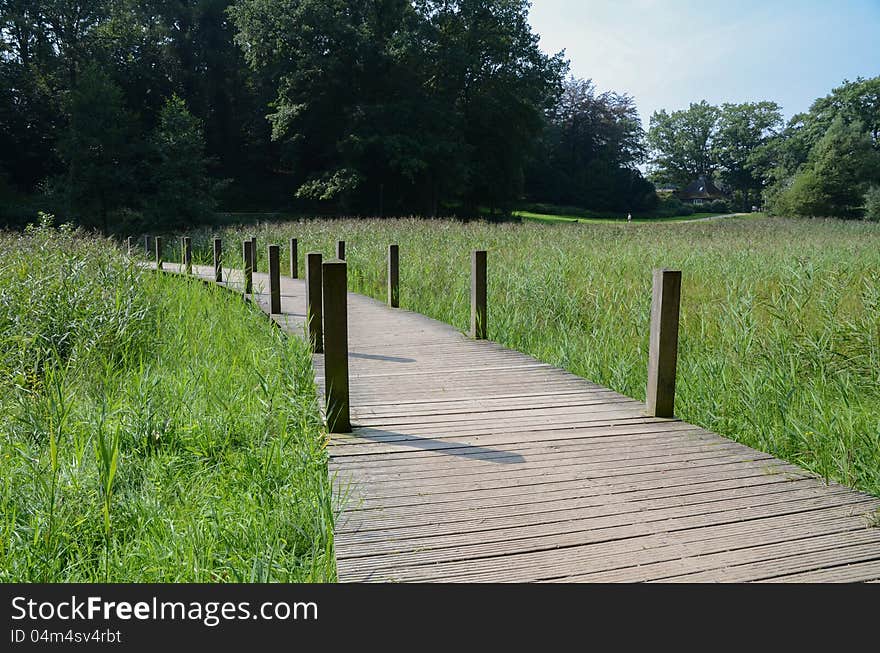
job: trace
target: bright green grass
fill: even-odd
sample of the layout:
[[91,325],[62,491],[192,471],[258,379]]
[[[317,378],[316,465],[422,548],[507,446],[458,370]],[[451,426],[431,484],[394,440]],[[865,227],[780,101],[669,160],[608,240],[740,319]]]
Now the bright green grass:
[[[529,221],[556,223],[615,223],[619,224],[627,222],[626,216],[608,217],[592,217],[588,218],[575,216],[566,216],[536,213],[525,211],[518,211],[513,214]],[[655,218],[633,217],[632,222],[643,223],[678,222],[684,222],[722,215],[717,213],[696,213],[686,216],[678,216]]]
[[[880,225],[856,222],[778,219],[753,217],[675,224],[503,224],[407,220],[315,220],[223,230],[224,246],[236,262],[242,235],[258,235],[261,270],[265,270],[266,244],[297,236],[301,254],[314,249],[330,257],[335,239],[346,239],[351,289],[384,299],[386,246],[395,242],[400,245],[402,306],[466,329],[468,319],[469,251],[477,247],[489,249],[489,337],[643,401],[645,393],[652,267],[668,266],[683,269],[683,289],[677,413],[680,417],[796,463],[827,477],[880,495]],[[209,250],[208,232],[195,235],[203,259]]]
[[262,316],[228,292],[194,282],[137,270],[106,241],[45,227],[22,236],[0,234],[4,257],[0,269],[0,580],[4,582],[95,582],[325,581],[336,578],[332,544],[333,508],[310,356],[300,339],[287,339]]

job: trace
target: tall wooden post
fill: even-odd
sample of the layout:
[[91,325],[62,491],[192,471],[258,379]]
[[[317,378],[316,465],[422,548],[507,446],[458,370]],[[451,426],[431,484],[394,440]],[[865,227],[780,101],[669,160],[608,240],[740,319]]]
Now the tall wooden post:
[[148,259],[151,253],[150,242],[150,236],[145,234],[144,239],[145,255]]
[[473,250],[471,258],[471,320],[470,335],[475,339],[486,339],[487,335],[487,254],[485,250]]
[[257,243],[257,239],[255,235],[251,237],[252,270],[255,274],[258,270],[257,262],[258,258]]
[[336,240],[336,258],[343,261],[345,260],[345,240]]
[[281,314],[280,274],[280,249],[278,245],[273,244],[268,246],[268,264],[270,292],[270,314]]
[[322,328],[323,324],[322,279],[322,255],[318,252],[311,252],[306,255],[306,311],[307,319],[306,326],[307,336],[315,353],[322,353],[324,350]]
[[392,307],[399,307],[399,249],[397,244],[392,244],[388,246],[387,267],[387,278],[388,304]]
[[222,243],[221,238],[214,238],[213,243],[213,251],[214,277],[215,281],[219,283],[222,282]]
[[126,238],[127,254],[130,258],[132,256],[134,252],[133,237],[130,236]]
[[243,240],[242,244],[243,262],[244,288],[244,294],[249,295],[253,293],[252,276],[252,267],[251,240]]
[[290,277],[295,279],[298,278],[298,242],[296,238],[289,238],[289,245],[290,271]]
[[163,253],[163,240],[161,236],[157,236],[154,238],[155,248],[155,255],[156,267],[157,271],[163,269],[163,261],[162,257]]
[[676,377],[680,300],[681,272],[677,270],[655,269],[653,275],[653,292],[651,314],[647,390],[647,414],[656,417],[672,417],[674,413],[674,404]]
[[182,237],[182,263],[186,274],[192,274],[192,248],[191,237]]
[[347,281],[346,262],[339,260],[324,262],[322,266],[323,286],[324,318],[325,322],[324,335],[325,354],[324,359],[326,414],[328,430],[332,433],[345,433],[351,431],[349,400],[348,349],[347,330]]

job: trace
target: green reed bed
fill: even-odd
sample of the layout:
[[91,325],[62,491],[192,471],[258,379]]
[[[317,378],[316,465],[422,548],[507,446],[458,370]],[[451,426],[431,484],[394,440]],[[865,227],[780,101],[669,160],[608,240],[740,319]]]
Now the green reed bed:
[[[302,276],[304,252],[316,250],[332,256],[335,239],[346,239],[350,289],[379,298],[385,297],[385,254],[388,243],[400,244],[401,306],[466,329],[469,313],[469,251],[476,247],[489,249],[489,338],[639,399],[644,400],[652,267],[682,268],[683,284],[677,414],[684,419],[796,463],[825,477],[880,495],[880,226],[855,222],[750,218],[687,224],[558,225],[465,223],[439,220],[321,220],[266,224],[220,231],[231,265],[240,260],[241,238],[257,235],[261,270],[266,270],[266,244],[279,243],[285,258],[287,238],[298,237]],[[194,233],[202,261],[208,259],[210,232]]]
[[46,224],[22,234],[0,234],[0,380],[0,581],[91,582],[325,581],[335,579],[332,535],[334,513],[327,471],[327,459],[309,354],[300,339],[288,339],[233,294],[195,282],[138,270],[108,241]]

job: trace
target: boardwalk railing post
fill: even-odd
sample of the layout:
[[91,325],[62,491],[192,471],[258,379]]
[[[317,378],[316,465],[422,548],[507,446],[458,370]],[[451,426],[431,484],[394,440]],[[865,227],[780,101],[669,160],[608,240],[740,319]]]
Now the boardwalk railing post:
[[473,250],[471,260],[471,318],[470,335],[475,339],[487,339],[487,258],[485,250]]
[[387,302],[390,306],[395,308],[399,307],[399,249],[397,244],[392,244],[388,246],[387,276],[388,296]]
[[290,271],[290,277],[295,279],[298,278],[298,243],[296,238],[290,238],[289,243]]
[[192,274],[192,245],[190,237],[182,237],[182,263],[186,274]]
[[345,240],[336,240],[336,258],[343,261],[345,260]]
[[126,238],[127,254],[130,258],[132,256],[134,252],[133,237],[130,236]]
[[322,266],[324,314],[325,323],[324,330],[325,354],[324,362],[326,413],[328,430],[332,433],[345,433],[351,431],[349,402],[348,348],[347,327],[347,279],[346,262],[339,260],[324,262]]
[[322,330],[323,322],[322,315],[323,311],[322,292],[322,254],[317,252],[311,252],[306,255],[306,267],[305,271],[306,277],[306,328],[307,336],[312,347],[313,352],[320,353],[324,351]]
[[150,242],[150,236],[145,234],[144,239],[145,255],[148,259],[151,253]]
[[257,244],[257,240],[256,236],[251,236],[251,250],[252,258],[251,262],[252,266],[252,272],[256,273],[258,270],[257,262],[258,258]]
[[219,283],[222,282],[222,243],[221,238],[214,238],[213,245],[214,280]]
[[243,262],[244,288],[244,294],[248,295],[252,294],[252,282],[251,241],[247,240],[243,240],[242,244]]
[[653,292],[651,314],[647,390],[647,414],[656,417],[670,417],[674,415],[680,300],[681,271],[655,268],[653,275]]
[[157,271],[162,270],[163,268],[163,261],[162,257],[163,253],[163,239],[159,236],[154,237],[155,249],[155,255],[156,267]]
[[270,292],[270,314],[281,314],[280,276],[280,250],[279,245],[268,245],[268,264]]

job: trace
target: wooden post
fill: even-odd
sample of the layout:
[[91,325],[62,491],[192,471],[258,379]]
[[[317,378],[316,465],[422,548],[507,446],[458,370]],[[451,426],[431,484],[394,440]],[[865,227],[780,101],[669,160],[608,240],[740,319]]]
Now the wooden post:
[[647,413],[654,417],[672,417],[674,413],[674,405],[677,358],[680,300],[681,272],[677,270],[655,269],[653,275],[653,292],[651,314],[647,390]]
[[151,254],[150,243],[150,236],[145,234],[144,239],[145,255],[148,259],[150,255]]
[[268,246],[268,263],[270,294],[270,314],[281,314],[280,276],[280,246],[272,244]]
[[252,270],[255,274],[258,270],[257,261],[258,260],[257,241],[256,236],[252,236],[251,241],[252,266]]
[[399,249],[397,244],[392,244],[388,246],[387,276],[388,304],[392,307],[399,308]]
[[290,269],[290,277],[295,279],[298,278],[298,243],[296,238],[290,238],[289,243]]
[[134,252],[133,237],[129,236],[126,241],[127,249],[127,254],[130,258],[132,256]]
[[328,430],[332,433],[346,433],[351,431],[349,400],[348,349],[347,330],[347,279],[346,262],[339,260],[324,262],[322,266],[324,314],[325,323],[324,334],[325,354],[324,363],[326,414]]
[[336,259],[344,261],[345,259],[345,240],[336,240]]
[[182,262],[186,274],[192,274],[192,248],[191,237],[182,237]]
[[215,281],[219,283],[222,282],[222,245],[221,238],[214,238],[213,245],[213,252],[214,274]]
[[163,259],[162,261],[163,248],[162,237],[157,236],[154,238],[155,248],[155,253],[156,267],[157,271],[162,270],[163,268]]
[[322,329],[323,320],[322,315],[323,310],[322,303],[322,255],[318,252],[311,252],[306,255],[306,268],[305,272],[306,290],[306,311],[307,319],[306,326],[307,336],[314,352],[319,353],[324,352]]
[[487,254],[485,250],[472,250],[471,265],[472,274],[471,285],[471,322],[470,335],[475,339],[486,339],[487,335]]
[[243,262],[244,286],[244,294],[248,295],[252,294],[252,282],[251,241],[247,240],[243,240],[242,244]]

